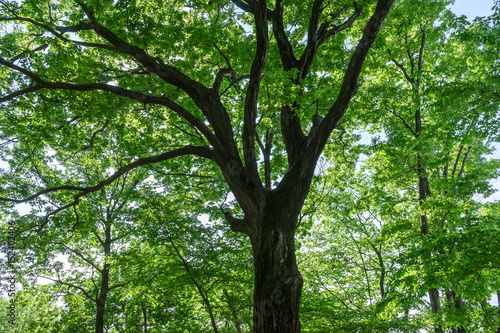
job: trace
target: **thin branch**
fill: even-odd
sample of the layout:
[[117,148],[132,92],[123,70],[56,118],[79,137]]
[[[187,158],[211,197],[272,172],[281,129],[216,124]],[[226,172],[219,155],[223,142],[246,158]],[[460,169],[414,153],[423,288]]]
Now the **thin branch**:
[[391,61],[399,68],[400,68],[406,79],[410,84],[414,84],[415,81],[414,78],[410,77],[405,67],[394,58],[392,58],[392,54],[390,50],[388,48],[387,51],[390,57],[391,57]]
[[216,43],[213,43],[213,45],[218,51],[225,60],[227,65],[229,69],[232,69],[232,67],[229,59],[222,51],[217,45]]
[[122,284],[114,285],[108,288],[108,291],[112,291],[111,290],[116,288],[123,287],[127,284],[124,283]]
[[58,244],[62,246],[79,257],[81,259],[97,270],[98,272],[102,274],[102,273],[101,269],[97,266],[90,260],[85,257],[81,252],[70,247],[62,243],[58,242],[53,242],[56,244]]
[[212,325],[215,333],[219,332],[217,326],[214,316],[213,317],[212,305],[211,305],[207,295],[207,291],[202,288],[198,283],[192,274],[188,263],[175,245],[170,235],[167,236],[170,243],[181,260],[183,266],[191,279],[193,283],[196,287],[206,306],[210,316]]
[[32,50],[30,50],[24,51],[18,55],[10,59],[10,62],[14,62],[20,59],[26,54],[29,52],[36,52],[44,50],[48,47],[48,44],[43,44],[43,45],[36,48]]
[[110,184],[122,176],[129,171],[144,165],[147,165],[162,162],[177,157],[189,155],[193,155],[211,159],[213,159],[213,150],[207,147],[199,146],[185,146],[185,147],[154,156],[139,159],[118,169],[114,174],[92,187],[82,187],[66,185],[45,189],[24,199],[18,199],[4,198],[0,197],[0,201],[19,203],[25,203],[45,194],[66,190],[82,192],[75,196],[75,201],[79,198],[90,193],[93,193]]
[[213,177],[212,176],[208,176],[195,174],[175,173],[166,173],[158,170],[154,170],[155,172],[165,176],[180,176],[185,177],[200,178],[204,178],[213,179]]
[[84,293],[84,294],[87,298],[95,303],[98,301],[94,298],[95,297],[90,296],[86,290],[79,286],[67,282],[61,281],[63,280],[57,279],[57,280],[46,276],[38,275],[36,276],[53,281],[63,285],[65,285],[72,288],[77,289]]
[[79,152],[92,148],[94,143],[95,138],[97,135],[97,134],[101,133],[106,129],[110,122],[109,119],[106,119],[106,121],[104,125],[98,130],[93,133],[90,140],[90,143],[82,148]]
[[416,133],[410,125],[406,122],[404,118],[400,115],[394,110],[394,109],[390,112],[399,119],[400,119],[407,129],[409,129],[412,134],[416,136],[417,135]]
[[457,176],[460,177],[462,176],[464,169],[467,158],[469,153],[471,149],[471,148],[470,144],[463,158],[461,168]]
[[16,65],[0,57],[0,64],[13,69],[27,76],[38,84],[21,90],[4,97],[0,98],[0,103],[6,102],[18,96],[33,92],[42,89],[56,89],[76,91],[85,91],[102,90],[123,97],[135,100],[147,104],[154,104],[166,106],[180,116],[188,121],[191,125],[197,129],[213,144],[218,141],[217,140],[206,125],[199,119],[182,107],[166,97],[152,96],[110,85],[98,83],[80,84],[75,84],[60,82],[48,82],[44,80],[38,75],[30,71]]
[[461,153],[464,147],[465,146],[461,145],[457,154],[453,168],[452,174],[452,178],[454,178],[457,166],[458,166],[458,162],[460,158]]
[[[352,25],[357,18],[362,14],[363,7],[354,2],[354,7],[355,11],[346,21],[339,25],[332,28],[326,29],[330,24],[320,27],[320,31],[324,31],[324,33],[320,33],[318,40],[319,45],[323,44],[329,37],[334,36],[341,32]],[[349,6],[346,5],[341,9],[332,15],[332,18],[336,18],[342,14]]]
[[109,45],[96,43],[91,43],[79,41],[72,40],[68,39],[63,35],[50,27],[42,23],[36,21],[32,19],[18,16],[13,17],[8,17],[0,18],[0,22],[8,22],[17,21],[26,22],[30,23],[47,31],[54,35],[56,37],[65,42],[73,43],[81,46],[88,47],[104,49],[115,52],[119,51],[117,49]]

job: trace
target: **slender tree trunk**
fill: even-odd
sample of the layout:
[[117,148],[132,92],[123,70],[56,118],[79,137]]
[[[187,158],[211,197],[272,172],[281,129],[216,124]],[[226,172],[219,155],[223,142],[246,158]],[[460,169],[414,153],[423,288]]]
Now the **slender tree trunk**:
[[[104,333],[104,319],[106,299],[110,289],[109,284],[109,270],[110,265],[105,262],[102,269],[101,274],[101,286],[98,297],[96,301],[96,324],[95,333]],[[104,251],[106,256],[110,255],[111,251],[111,224],[107,223],[105,230]]]
[[[415,67],[415,63],[412,58],[411,65],[411,73],[413,73],[416,68],[417,77],[406,77],[407,81],[411,84],[417,108],[414,115],[415,119],[415,129],[413,133],[416,139],[418,139],[422,132],[422,123],[421,112],[422,108],[421,97],[421,75],[423,67],[423,59],[426,40],[426,31],[421,29],[421,38],[420,49],[418,53],[418,60]],[[423,161],[423,156],[419,153],[417,156],[417,171],[418,179],[419,201],[419,205],[421,208],[430,193],[430,188]],[[439,291],[435,288],[431,288],[428,293],[430,301],[431,309],[433,314],[437,314],[440,308]],[[420,215],[420,226],[422,235],[426,235],[430,233],[428,218],[427,214],[421,210]],[[443,333],[443,328],[438,324],[434,329],[434,333]],[[429,256],[433,255],[430,252]]]
[[[425,171],[422,165],[420,156],[418,156],[419,183],[419,205],[422,206],[427,197],[429,187],[427,178],[421,176]],[[439,291],[435,288],[431,288],[428,293],[430,301],[431,310],[433,314],[437,314],[440,308]],[[428,219],[427,215],[423,212],[421,212],[420,217],[420,222],[421,231],[422,235],[426,235],[430,233]],[[434,333],[443,333],[443,329],[439,324],[434,327]],[[433,254],[429,253],[428,255],[430,256]]]
[[[462,313],[463,307],[463,301],[461,297],[457,297],[456,293],[452,291],[452,297],[455,302],[454,307],[459,311],[457,312]],[[466,333],[466,329],[462,326],[461,326],[457,328],[457,333]]]
[[98,298],[96,304],[96,326],[95,333],[104,333],[104,322],[105,304],[106,300],[109,290],[109,265],[105,263],[102,270],[101,279],[101,286]]
[[207,308],[213,329],[214,333],[218,333],[218,328],[216,320],[214,315],[212,306],[209,300],[207,291],[198,282],[194,277],[191,272],[190,266],[186,260],[178,249],[170,236],[168,236],[169,241],[176,252],[178,256],[181,260],[184,267],[198,291],[201,297]]

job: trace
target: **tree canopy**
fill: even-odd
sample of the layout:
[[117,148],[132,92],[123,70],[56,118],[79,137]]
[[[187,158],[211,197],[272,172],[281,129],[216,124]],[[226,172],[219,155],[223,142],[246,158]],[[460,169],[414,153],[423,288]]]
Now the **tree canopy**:
[[[18,262],[15,272],[24,289],[18,293],[18,312],[29,311],[11,332],[27,327],[47,331],[41,312],[49,312],[53,331],[68,332],[235,332],[415,332],[421,329],[437,332],[499,331],[499,309],[489,301],[499,290],[499,230],[498,203],[485,204],[480,198],[494,193],[490,180],[499,176],[500,162],[487,156],[499,138],[499,4],[492,16],[471,21],[452,15],[445,0],[287,1],[246,0],[218,1],[25,1],[0,1],[0,110],[1,157],[6,165],[0,174],[0,197],[2,225],[15,221]],[[29,203],[29,212],[21,216],[15,208]],[[35,283],[41,276],[52,283],[45,285]]]

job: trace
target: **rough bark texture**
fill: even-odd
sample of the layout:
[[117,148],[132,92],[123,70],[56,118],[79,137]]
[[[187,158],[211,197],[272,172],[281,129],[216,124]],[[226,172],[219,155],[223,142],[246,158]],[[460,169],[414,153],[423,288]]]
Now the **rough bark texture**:
[[[96,300],[96,322],[95,333],[104,333],[104,322],[105,306],[107,297],[110,289],[109,284],[109,270],[110,265],[105,262],[102,269],[101,274],[101,285],[98,298]],[[105,230],[104,251],[105,255],[108,256],[111,254],[111,225],[108,223]]]
[[[259,222],[260,226],[258,236],[252,239],[252,244],[255,269],[254,300],[254,333],[267,332],[300,332],[299,310],[301,293],[303,282],[302,277],[298,270],[296,262],[294,240],[297,217],[296,209],[289,209],[288,205],[283,203],[282,196],[271,193],[268,197],[267,203]],[[300,197],[296,206],[301,207]]]

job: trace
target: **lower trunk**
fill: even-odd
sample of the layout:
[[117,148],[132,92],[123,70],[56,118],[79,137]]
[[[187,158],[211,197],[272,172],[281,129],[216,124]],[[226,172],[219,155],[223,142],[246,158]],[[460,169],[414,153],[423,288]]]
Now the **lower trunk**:
[[[418,159],[418,165],[419,177],[418,181],[419,189],[419,205],[421,208],[430,192],[428,178],[420,176],[425,173],[425,170],[422,166],[422,159],[419,154]],[[435,288],[431,288],[428,293],[430,301],[431,309],[433,314],[437,314],[440,308],[439,291]],[[428,235],[430,232],[428,217],[424,211],[420,211],[420,226],[422,235]],[[433,328],[435,333],[443,333],[442,325],[437,325]],[[432,253],[428,253],[429,256],[432,256]]]
[[104,331],[104,320],[105,304],[100,302],[99,303],[99,299],[97,303],[96,316],[96,327],[95,332],[98,333],[103,333]]
[[[430,288],[428,292],[431,308],[432,313],[437,315],[440,309],[440,302],[439,293],[438,289],[434,288]],[[423,235],[425,235],[429,234],[429,228],[427,216],[423,213],[420,217],[421,221],[421,231]],[[436,325],[434,328],[434,332],[437,333],[443,333],[443,329],[442,329],[441,325]],[[427,255],[432,256],[431,252]]]
[[[453,292],[452,291],[452,295],[455,301],[455,308],[460,312],[458,313],[462,314],[463,306],[463,301],[461,297],[457,297],[455,293]],[[457,333],[466,333],[466,329],[462,326],[461,326],[457,328]]]
[[105,306],[106,300],[109,290],[109,265],[105,263],[102,271],[101,280],[101,287],[99,295],[96,302],[96,324],[95,333],[104,333],[104,320]]
[[290,209],[279,208],[275,205],[270,205],[269,212],[256,224],[260,226],[257,238],[253,236],[252,243],[255,273],[254,294],[254,313],[253,320],[254,324],[253,333],[300,333],[299,310],[303,279],[297,268],[294,239],[296,222],[296,215],[290,212]]
[[[432,313],[436,314],[438,313],[440,308],[439,291],[435,288],[431,288],[428,293],[429,295]],[[443,330],[441,325],[436,325],[434,328],[434,332],[437,333],[443,333]]]

